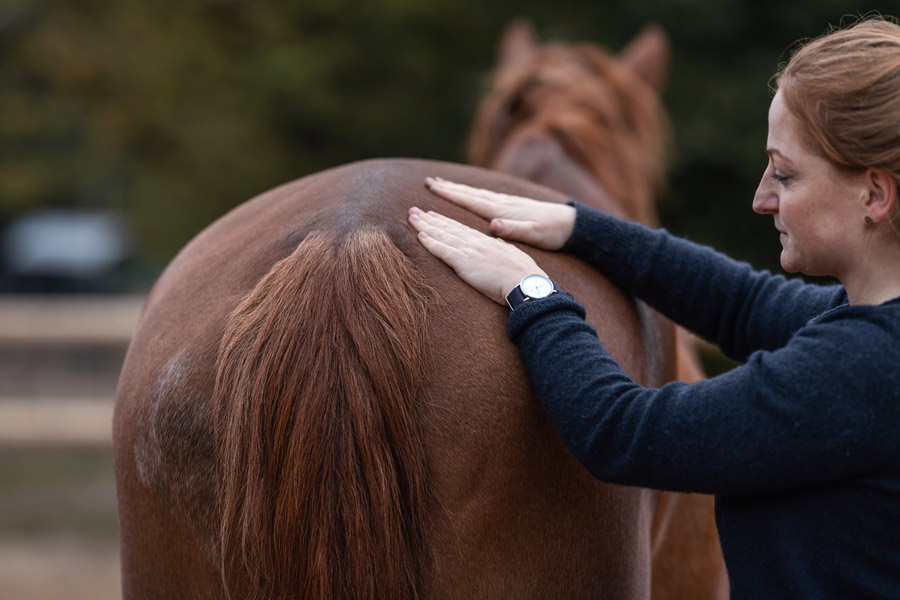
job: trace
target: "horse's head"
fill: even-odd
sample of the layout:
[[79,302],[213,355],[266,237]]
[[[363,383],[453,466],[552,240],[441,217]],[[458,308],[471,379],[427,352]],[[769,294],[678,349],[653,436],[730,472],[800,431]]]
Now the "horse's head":
[[502,39],[491,91],[481,105],[469,141],[469,161],[474,164],[519,175],[574,195],[584,202],[646,223],[655,224],[654,196],[662,184],[668,124],[657,93],[667,74],[668,41],[661,29],[648,26],[616,57],[594,46],[551,43],[539,46],[529,26],[517,22],[509,28]]

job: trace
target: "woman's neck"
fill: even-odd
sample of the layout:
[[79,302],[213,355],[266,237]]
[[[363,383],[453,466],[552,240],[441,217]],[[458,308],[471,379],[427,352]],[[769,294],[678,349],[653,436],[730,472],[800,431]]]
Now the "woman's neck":
[[850,274],[840,279],[847,291],[850,304],[857,305],[878,305],[900,296],[900,245],[894,237],[893,243],[882,245],[878,248],[871,248],[855,268],[851,270]]

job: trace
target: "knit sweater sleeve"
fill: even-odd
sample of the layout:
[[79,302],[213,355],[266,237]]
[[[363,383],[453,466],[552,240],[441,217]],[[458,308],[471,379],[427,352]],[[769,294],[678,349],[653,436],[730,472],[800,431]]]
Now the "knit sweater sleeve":
[[[565,293],[524,304],[511,313],[508,336],[517,344],[538,397],[572,452],[596,478],[614,483],[680,491],[723,494],[762,493],[842,478],[872,468],[878,456],[892,456],[896,449],[880,454],[869,446],[877,440],[894,439],[890,431],[879,431],[900,416],[895,408],[890,415],[880,415],[872,402],[858,399],[877,397],[898,386],[892,369],[883,369],[884,347],[896,348],[893,337],[874,328],[849,331],[845,322],[823,323],[803,328],[783,349],[753,353],[748,363],[718,377],[693,384],[674,382],[657,389],[643,388],[626,375],[601,344],[594,329],[584,321],[584,309]],[[897,404],[897,392],[891,392],[892,403]]]
[[640,224],[628,222],[573,202],[577,211],[574,232],[563,249],[589,263],[625,289],[670,318],[720,347],[725,355],[742,362],[755,350],[779,348],[811,318],[829,308],[847,301],[841,286],[817,286],[765,272],[757,272],[748,264],[734,260],[711,249],[671,235],[663,229],[651,229]]

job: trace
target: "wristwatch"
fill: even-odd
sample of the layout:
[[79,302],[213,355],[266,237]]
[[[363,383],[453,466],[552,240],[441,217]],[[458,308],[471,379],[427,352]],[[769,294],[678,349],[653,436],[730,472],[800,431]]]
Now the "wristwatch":
[[512,311],[524,302],[544,298],[561,291],[555,281],[544,275],[540,274],[531,274],[524,277],[518,285],[506,296],[506,301]]

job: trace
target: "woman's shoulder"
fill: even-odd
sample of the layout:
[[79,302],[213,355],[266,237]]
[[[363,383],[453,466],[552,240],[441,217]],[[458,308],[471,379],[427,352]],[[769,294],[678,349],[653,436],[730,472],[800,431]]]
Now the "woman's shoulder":
[[[900,371],[890,366],[900,362],[900,298],[880,305],[852,305],[845,303],[832,307],[809,321],[807,325],[799,330],[789,344],[793,349],[803,348],[817,355],[822,362],[828,364],[835,359],[842,367],[833,375],[838,376],[848,369],[858,374],[864,371],[872,376],[898,378]],[[829,354],[833,359],[824,359]]]
[[765,366],[765,372],[774,371],[788,377],[797,377],[800,372],[803,378],[812,378],[823,385],[832,386],[846,378],[871,377],[880,380],[887,378],[895,379],[900,391],[900,370],[888,366],[900,363],[900,299],[882,305],[872,306],[851,305],[840,301],[841,294],[837,294],[828,308],[809,320],[793,333],[785,345],[777,349],[755,353],[756,361]]
[[849,326],[861,326],[866,323],[881,327],[900,330],[900,297],[875,305],[849,305],[845,291],[841,287],[839,292],[835,294],[829,308],[809,321],[811,325],[830,323],[845,323]]

